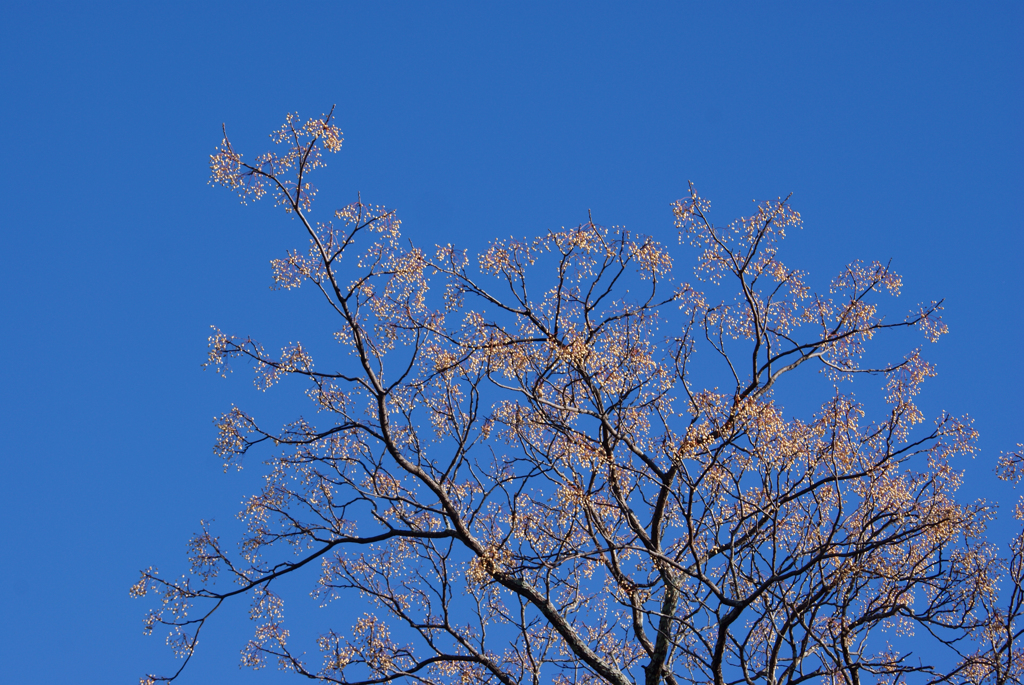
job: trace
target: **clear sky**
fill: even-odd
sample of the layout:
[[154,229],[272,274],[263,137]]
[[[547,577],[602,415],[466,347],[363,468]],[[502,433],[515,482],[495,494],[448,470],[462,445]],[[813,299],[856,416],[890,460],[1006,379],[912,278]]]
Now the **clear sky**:
[[[850,258],[891,260],[906,282],[900,306],[944,296],[951,334],[926,351],[940,375],[926,386],[925,409],[973,415],[983,451],[966,469],[965,497],[1016,498],[991,476],[997,454],[1024,440],[1024,289],[1020,262],[1024,239],[1024,3],[1003,3],[260,3],[25,3],[6,5],[0,28],[0,193],[2,200],[0,427],[3,432],[0,568],[0,680],[9,683],[121,683],[174,665],[161,639],[141,636],[145,603],[127,598],[139,569],[154,563],[171,576],[186,570],[185,543],[202,517],[230,521],[244,494],[254,489],[257,471],[225,474],[212,452],[214,414],[258,401],[246,373],[225,381],[201,369],[210,324],[280,346],[307,328],[308,298],[271,290],[268,260],[303,242],[287,219],[267,203],[242,208],[228,192],[207,187],[207,163],[224,121],[241,150],[257,153],[288,110],[316,116],[335,104],[345,148],[319,176],[322,204],[341,207],[356,197],[397,208],[413,241],[478,247],[489,237],[528,235],[594,218],[676,242],[669,205],[693,181],[722,223],[761,200],[791,193],[806,227],[785,244],[793,262],[823,284]],[[241,605],[214,625],[181,683],[276,683],[296,677],[237,670],[238,651],[251,634]],[[691,258],[677,245],[677,263]]]

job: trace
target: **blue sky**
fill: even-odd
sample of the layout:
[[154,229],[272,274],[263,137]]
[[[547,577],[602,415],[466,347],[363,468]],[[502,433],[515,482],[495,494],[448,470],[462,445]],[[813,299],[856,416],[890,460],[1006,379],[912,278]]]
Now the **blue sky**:
[[[356,197],[398,208],[407,234],[420,244],[450,241],[473,249],[491,237],[529,235],[585,220],[589,208],[599,223],[623,225],[677,244],[669,206],[692,180],[723,222],[749,209],[751,200],[789,194],[806,223],[785,250],[820,286],[851,258],[891,260],[906,282],[901,305],[944,296],[950,335],[927,351],[940,373],[926,388],[925,409],[973,415],[983,451],[967,468],[966,498],[1015,499],[990,473],[997,453],[1023,441],[1024,318],[1022,188],[1024,165],[1024,5],[1017,3],[909,3],[768,3],[322,3],[302,6],[264,3],[17,4],[7,7],[0,31],[2,308],[1,427],[5,434],[0,579],[0,656],[5,683],[132,682],[144,672],[173,665],[159,638],[142,638],[143,604],[127,597],[139,569],[154,563],[171,574],[186,570],[185,543],[202,517],[230,521],[242,497],[255,487],[257,470],[225,475],[212,452],[215,413],[260,401],[244,373],[225,381],[201,369],[209,326],[264,338],[271,347],[300,336],[318,310],[302,297],[270,290],[269,259],[300,243],[286,218],[266,204],[243,208],[225,191],[207,187],[207,162],[225,121],[238,147],[256,154],[288,110],[315,116],[335,104],[346,147],[319,176],[321,202],[340,207]],[[238,650],[250,634],[241,605],[213,628],[181,683],[277,683],[289,676],[237,670]]]

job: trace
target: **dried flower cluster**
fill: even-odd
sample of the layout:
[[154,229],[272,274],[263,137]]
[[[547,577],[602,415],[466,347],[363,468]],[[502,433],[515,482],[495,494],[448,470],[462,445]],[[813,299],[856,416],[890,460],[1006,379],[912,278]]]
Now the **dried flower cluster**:
[[[305,227],[310,247],[272,262],[274,281],[285,290],[310,284],[323,295],[341,352],[324,368],[297,342],[275,357],[253,340],[212,333],[208,365],[223,374],[234,361],[250,362],[262,390],[288,375],[305,379],[317,415],[273,430],[236,407],[219,417],[216,453],[231,465],[261,442],[271,449],[263,490],[249,499],[240,515],[248,531],[235,550],[225,548],[205,523],[191,544],[192,574],[178,583],[145,570],[132,595],[156,593],[162,604],[146,618],[146,627],[169,626],[172,644],[187,664],[203,626],[226,600],[248,595],[256,628],[242,661],[256,668],[271,662],[317,680],[339,683],[669,683],[1009,683],[1021,680],[1024,538],[1016,536],[1005,560],[985,537],[991,506],[958,501],[962,456],[973,454],[976,435],[968,419],[944,415],[930,423],[914,403],[923,381],[936,373],[916,348],[895,364],[864,363],[871,339],[898,329],[919,327],[932,342],[945,332],[938,302],[923,304],[901,319],[883,317],[881,298],[899,293],[901,279],[884,263],[851,263],[822,295],[779,259],[780,240],[802,220],[785,199],[761,204],[751,217],[718,227],[694,190],[673,206],[681,239],[698,248],[697,277],[732,298],[720,301],[675,278],[667,248],[651,238],[587,223],[528,240],[495,241],[476,261],[449,245],[422,251],[403,242],[395,213],[357,201],[321,224],[308,219],[314,191],[306,176],[342,144],[330,115],[305,122],[291,114],[273,138],[286,150],[245,163],[226,137],[211,161],[213,181],[254,199],[270,192]],[[318,660],[291,646],[277,579],[305,572],[320,599],[361,597],[368,609],[341,629],[323,629]],[[826,372],[818,410],[791,419],[782,400],[815,385],[795,370],[806,365]],[[1020,452],[1003,455],[999,473],[1012,481],[1024,472]],[[928,652],[909,658],[899,650],[910,633]],[[864,376],[855,383],[864,396],[855,397],[840,380]]]

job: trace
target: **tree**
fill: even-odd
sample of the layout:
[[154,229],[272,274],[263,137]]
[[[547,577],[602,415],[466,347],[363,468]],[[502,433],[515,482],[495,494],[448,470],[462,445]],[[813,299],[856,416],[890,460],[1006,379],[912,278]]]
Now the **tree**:
[[[237,407],[220,416],[215,451],[230,466],[254,448],[272,448],[262,489],[241,512],[248,531],[231,553],[207,525],[191,542],[191,576],[175,583],[148,569],[131,592],[160,596],[145,627],[166,626],[185,667],[204,625],[226,601],[249,596],[257,626],[242,661],[256,668],[275,660],[284,668],[327,682],[656,683],[1010,683],[1022,678],[1022,535],[1016,536],[1005,561],[985,536],[992,505],[958,502],[956,457],[973,453],[976,436],[969,419],[943,415],[928,423],[914,402],[923,381],[936,372],[916,348],[889,365],[862,362],[875,337],[917,328],[933,343],[945,331],[939,302],[921,304],[902,319],[885,319],[879,299],[899,293],[901,279],[886,263],[851,263],[833,280],[828,294],[813,294],[803,274],[779,261],[780,242],[802,220],[785,199],[759,204],[752,215],[721,227],[709,220],[709,204],[693,190],[672,205],[680,237],[699,250],[696,271],[708,293],[674,279],[670,253],[653,238],[588,222],[529,240],[496,240],[475,260],[449,245],[426,250],[403,243],[395,212],[356,201],[322,224],[309,218],[315,191],[307,177],[343,140],[330,115],[304,122],[292,114],[272,137],[284,149],[244,162],[226,136],[211,160],[212,180],[251,200],[270,194],[307,234],[310,248],[272,261],[274,283],[283,290],[309,285],[321,295],[343,352],[317,368],[301,343],[273,356],[256,341],[213,331],[207,366],[224,374],[235,360],[251,363],[264,390],[286,376],[303,379],[317,415],[273,431]],[[307,573],[321,599],[361,595],[371,608],[344,631],[321,634],[316,664],[291,648],[276,584],[283,576]],[[808,392],[822,392],[804,418],[788,418],[782,400],[805,403]],[[1003,455],[1001,476],[1019,480],[1022,452]],[[906,644],[926,645],[928,655],[900,654]]]

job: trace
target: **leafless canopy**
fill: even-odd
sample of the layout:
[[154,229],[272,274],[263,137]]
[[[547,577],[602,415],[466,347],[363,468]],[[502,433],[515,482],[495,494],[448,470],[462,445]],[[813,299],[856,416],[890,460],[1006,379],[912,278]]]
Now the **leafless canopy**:
[[[969,420],[946,415],[928,422],[914,403],[920,384],[935,372],[916,348],[893,364],[868,369],[861,361],[872,337],[917,328],[932,342],[945,332],[937,301],[915,307],[903,318],[883,318],[878,301],[899,292],[900,278],[884,263],[852,263],[819,295],[777,257],[781,239],[801,221],[785,199],[760,204],[753,215],[721,227],[710,222],[709,204],[693,191],[672,205],[680,238],[698,249],[696,280],[722,301],[676,279],[668,249],[651,238],[589,222],[532,239],[495,241],[475,260],[450,245],[423,250],[403,241],[395,212],[356,201],[322,224],[309,218],[314,192],[307,175],[343,142],[329,115],[305,122],[291,114],[274,137],[280,149],[245,163],[226,137],[211,161],[213,180],[253,200],[269,193],[305,229],[310,247],[271,262],[279,288],[311,287],[322,296],[340,351],[319,367],[300,343],[272,356],[256,341],[213,331],[208,367],[225,373],[233,361],[250,362],[262,389],[289,375],[305,379],[316,414],[274,430],[236,407],[219,418],[216,453],[232,465],[254,448],[267,449],[265,485],[240,512],[248,531],[235,549],[225,547],[207,526],[192,542],[192,575],[173,582],[148,569],[132,592],[160,597],[146,628],[170,627],[170,641],[187,664],[202,628],[224,602],[248,595],[257,625],[242,660],[257,667],[269,661],[314,679],[339,683],[716,683],[1009,683],[1021,680],[1022,536],[1015,537],[1004,560],[984,535],[991,508],[957,501],[958,455],[971,454],[976,436]],[[362,597],[368,612],[319,637],[320,658],[290,645],[276,580],[304,573],[322,599]],[[785,397],[807,406],[806,390],[827,388],[804,418],[786,418]],[[1001,474],[1017,480],[1023,460],[1019,452],[1003,456]],[[816,382],[802,367],[821,369],[834,384]]]

